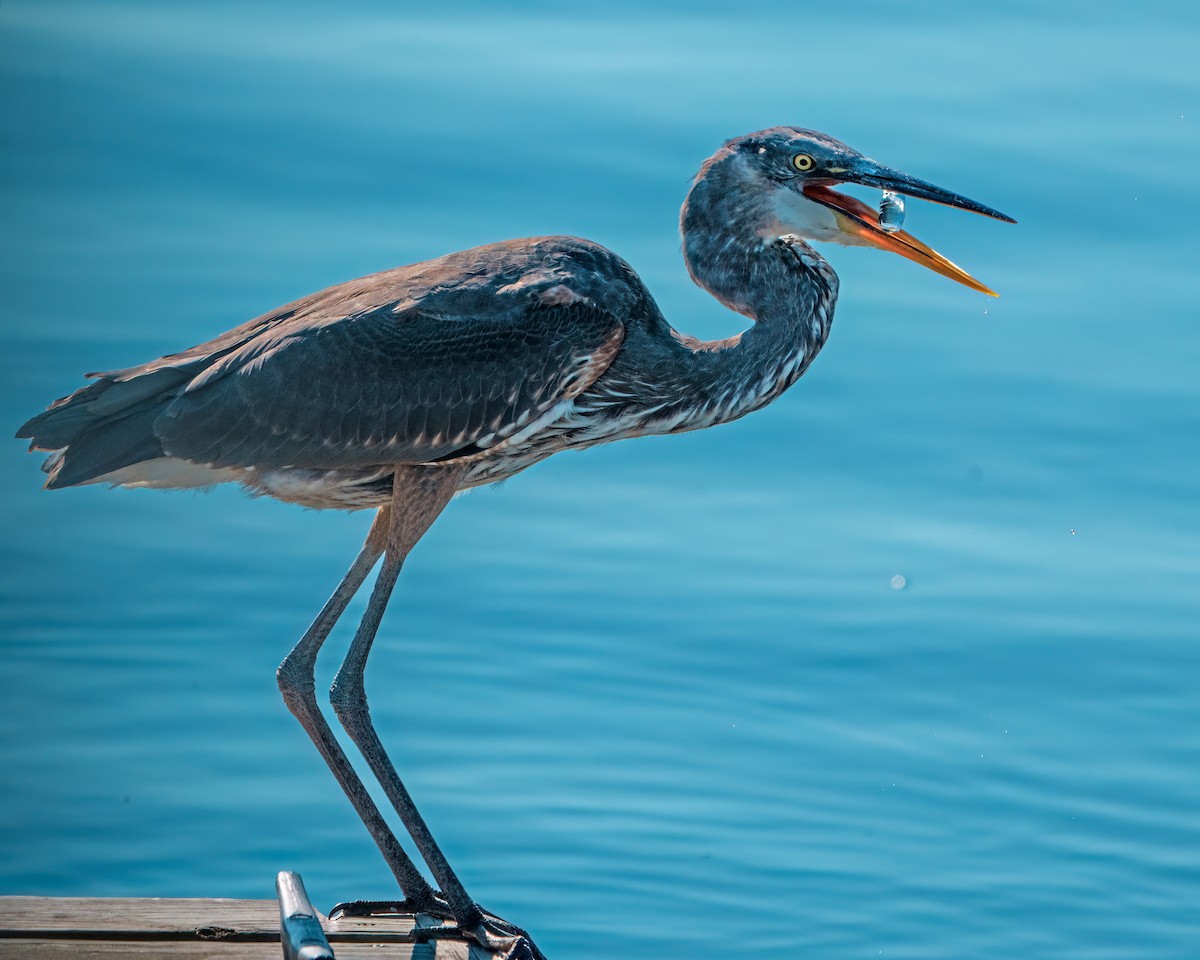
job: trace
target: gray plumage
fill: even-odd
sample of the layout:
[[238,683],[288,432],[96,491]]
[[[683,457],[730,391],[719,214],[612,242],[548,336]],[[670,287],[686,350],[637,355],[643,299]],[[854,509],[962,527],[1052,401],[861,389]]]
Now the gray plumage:
[[[541,958],[525,932],[477,907],[447,864],[386,755],[370,721],[362,676],[373,639],[404,558],[457,490],[503,479],[556,452],[633,436],[699,429],[738,418],[774,400],[801,376],[828,338],[838,289],[837,277],[806,239],[872,245],[901,254],[985,293],[986,287],[903,231],[881,229],[876,212],[830,187],[842,181],[876,186],[1008,220],[990,208],[885,167],[821,133],[781,126],[727,142],[698,172],[680,216],[685,261],[691,277],[723,304],[755,321],[750,330],[720,341],[701,341],[672,329],[629,264],[595,243],[567,236],[514,240],[468,250],[341,284],[265,314],[200,345],[138,366],[91,375],[95,380],[28,421],[17,434],[52,454],[45,463],[51,489],[93,482],[167,488],[238,482],[254,493],[315,507],[379,509],[364,548],[321,614],[282,664],[277,678],[285,700],[316,745],[380,848],[407,897],[405,907],[448,918],[497,957]],[[338,718],[371,767],[439,887],[432,887],[400,846],[321,715],[313,691],[313,664],[328,633],[381,556],[384,560],[365,613],[330,695]]]
[[[827,264],[797,236],[764,244],[754,231],[770,215],[762,195],[736,189],[751,159],[733,140],[703,168],[682,215],[686,262],[694,279],[731,307],[760,321],[753,330],[728,340],[702,343],[673,330],[627,262],[596,244],[569,236],[506,241],[340,284],[279,308],[196,347],[142,365],[93,375],[98,381],[65,398],[20,428],[35,448],[59,452],[48,461],[51,489],[107,479],[130,485],[199,485],[211,477],[193,470],[187,483],[159,482],[136,466],[165,458],[213,469],[211,480],[236,479],[255,491],[316,506],[374,506],[388,499],[387,464],[474,459],[463,486],[502,479],[555,451],[621,437],[710,426],[756,409],[794,382],[827,337],[838,284]],[[541,429],[515,443],[507,442],[537,422]]]

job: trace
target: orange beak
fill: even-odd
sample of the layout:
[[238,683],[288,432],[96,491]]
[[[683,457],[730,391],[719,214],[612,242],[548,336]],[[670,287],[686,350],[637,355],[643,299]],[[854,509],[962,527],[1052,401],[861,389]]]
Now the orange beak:
[[[855,238],[859,243],[895,253],[982,293],[995,297],[997,293],[973,277],[964,270],[903,230],[888,232],[881,228],[878,212],[852,196],[838,192],[823,183],[809,182],[802,187],[803,195],[833,210],[843,232]],[[921,190],[908,190],[903,182],[882,183],[878,185],[901,192],[950,205],[956,206],[1009,222],[1015,222],[1006,216],[953,194],[943,193],[930,185],[904,177],[913,185],[920,184]],[[855,176],[853,180],[867,179]]]

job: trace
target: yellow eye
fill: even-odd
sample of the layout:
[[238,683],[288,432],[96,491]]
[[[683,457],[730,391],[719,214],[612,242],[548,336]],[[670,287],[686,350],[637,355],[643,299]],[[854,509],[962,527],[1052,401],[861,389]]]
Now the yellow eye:
[[810,155],[804,154],[797,154],[792,159],[792,164],[798,171],[805,172],[811,171],[815,165],[815,161]]

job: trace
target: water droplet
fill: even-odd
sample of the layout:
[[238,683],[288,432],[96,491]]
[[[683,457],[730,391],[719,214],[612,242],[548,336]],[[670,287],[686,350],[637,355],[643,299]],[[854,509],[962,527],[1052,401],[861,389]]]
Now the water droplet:
[[890,191],[883,190],[879,210],[879,225],[881,230],[886,233],[894,233],[900,230],[903,224],[905,212],[905,205],[902,197]]

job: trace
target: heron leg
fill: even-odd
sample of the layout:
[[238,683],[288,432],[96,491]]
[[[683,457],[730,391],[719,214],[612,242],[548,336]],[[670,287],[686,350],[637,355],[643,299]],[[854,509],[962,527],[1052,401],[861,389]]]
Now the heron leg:
[[349,761],[319,709],[315,694],[314,667],[319,650],[348,604],[384,551],[391,522],[391,508],[385,505],[378,512],[362,549],[343,579],[312,624],[277,669],[277,680],[285,703],[312,740],[379,848],[413,910],[433,912],[440,907],[436,893],[399,843]]
[[410,466],[398,469],[394,482],[391,515],[384,559],[364,615],[330,692],[331,702],[343,727],[362,753],[430,869],[458,925],[485,946],[507,957],[543,958],[523,930],[482,910],[468,894],[443,854],[394,767],[375,730],[369,711],[364,683],[365,666],[382,617],[406,556],[456,492],[462,468]]

